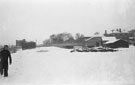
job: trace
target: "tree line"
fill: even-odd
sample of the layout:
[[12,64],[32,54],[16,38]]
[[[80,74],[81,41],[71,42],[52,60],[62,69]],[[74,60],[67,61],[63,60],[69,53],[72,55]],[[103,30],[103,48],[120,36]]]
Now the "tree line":
[[43,43],[44,45],[49,46],[54,44],[58,44],[71,43],[80,42],[83,37],[84,39],[84,35],[80,33],[76,33],[74,37],[71,33],[63,32],[65,33],[54,34],[50,35],[49,39],[44,40]]

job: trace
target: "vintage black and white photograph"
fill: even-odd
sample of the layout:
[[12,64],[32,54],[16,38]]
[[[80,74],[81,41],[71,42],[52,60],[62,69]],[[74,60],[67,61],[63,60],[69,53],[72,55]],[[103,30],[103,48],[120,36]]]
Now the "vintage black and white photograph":
[[0,85],[135,85],[135,0],[0,0]]

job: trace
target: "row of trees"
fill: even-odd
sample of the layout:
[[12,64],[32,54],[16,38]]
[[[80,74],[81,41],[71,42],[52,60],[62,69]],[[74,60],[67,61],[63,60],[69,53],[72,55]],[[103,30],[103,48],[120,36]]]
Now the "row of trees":
[[49,39],[48,39],[44,41],[43,40],[44,45],[49,45],[56,44],[69,43],[79,42],[84,36],[83,34],[77,33],[76,34],[74,37],[71,33],[63,32],[65,33],[54,34],[50,35]]

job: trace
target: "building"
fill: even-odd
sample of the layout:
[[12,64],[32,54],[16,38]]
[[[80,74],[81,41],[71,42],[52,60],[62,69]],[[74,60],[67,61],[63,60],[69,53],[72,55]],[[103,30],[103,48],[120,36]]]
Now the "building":
[[103,45],[102,41],[102,37],[92,37],[90,38],[85,40],[85,41],[84,45],[88,47],[95,47],[102,46]]
[[24,38],[23,40],[16,40],[16,47],[18,48],[27,49],[36,48],[36,42],[30,41],[31,42],[27,42]]
[[76,49],[80,48],[91,47],[95,47],[102,46],[102,37],[96,36],[94,37],[84,37],[77,41],[74,41],[74,43],[66,43],[58,45],[59,44],[55,45],[59,47],[69,48],[71,49],[72,48]]
[[103,44],[107,42],[112,42],[117,40],[116,37],[104,37],[106,36],[102,37],[102,40]]
[[121,39],[122,40],[129,41],[130,34],[127,32],[114,32],[116,33],[105,34],[106,37],[116,37],[116,39]]
[[86,47],[95,47],[102,46],[102,37],[98,36],[93,36],[95,37],[86,37],[82,38],[80,42],[76,42],[74,45],[74,47],[80,47],[78,48],[83,47],[81,48]]
[[22,49],[29,49],[36,48],[36,43],[31,41],[32,42],[26,42],[22,44]]
[[131,44],[135,44],[135,29],[129,31],[130,34],[129,41]]
[[129,42],[125,41],[126,40],[117,39],[113,41],[110,41],[106,42],[105,41],[104,46],[112,48],[118,48],[122,47],[123,48],[128,48],[129,46]]
[[16,45],[18,48],[21,47],[21,49],[24,42],[25,44],[26,40],[24,39],[22,40],[16,40]]
[[129,42],[121,39],[117,39],[116,37],[102,37],[103,42],[103,46],[113,48],[117,48],[122,47],[126,48],[129,47]]

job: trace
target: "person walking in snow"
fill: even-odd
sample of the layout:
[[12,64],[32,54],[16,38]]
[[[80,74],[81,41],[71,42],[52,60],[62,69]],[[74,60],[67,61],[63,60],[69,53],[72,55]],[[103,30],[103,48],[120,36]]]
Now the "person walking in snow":
[[9,58],[9,63],[12,64],[12,60],[10,52],[8,49],[8,45],[5,45],[3,49],[0,53],[1,57],[1,74],[2,76],[4,72],[4,77],[8,77],[8,60]]
[[[0,53],[0,74],[3,74],[1,73],[2,71],[2,61],[1,63],[2,57]],[[1,48],[0,51],[1,53]]]

